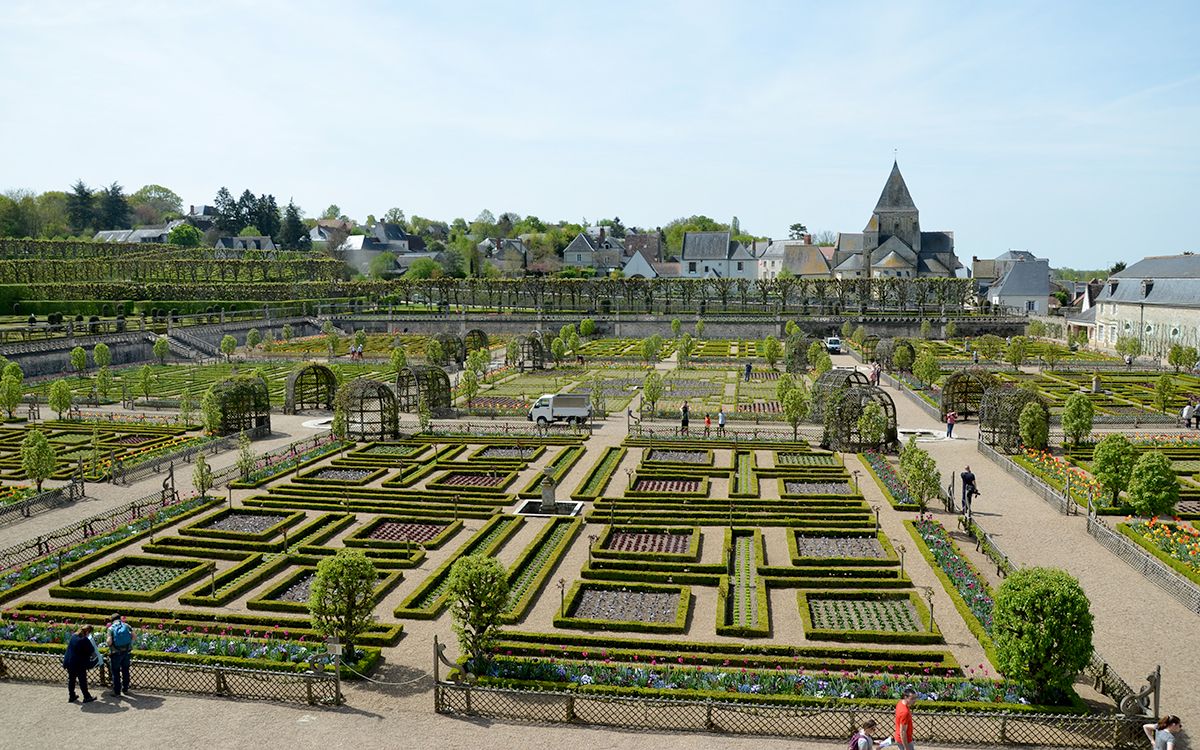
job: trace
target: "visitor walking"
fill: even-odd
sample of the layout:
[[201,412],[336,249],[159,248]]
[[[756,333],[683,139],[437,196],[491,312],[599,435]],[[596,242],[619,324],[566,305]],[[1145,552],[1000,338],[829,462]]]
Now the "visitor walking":
[[912,708],[917,700],[915,689],[905,688],[902,693],[902,697],[896,704],[895,713],[894,731],[892,737],[896,747],[900,750],[914,750],[913,738],[914,732],[914,726],[912,714]]
[[1200,398],[1193,403],[1193,410],[1192,415],[1195,429],[1200,429]]
[[123,692],[128,694],[130,679],[130,662],[133,643],[133,632],[130,626],[122,620],[120,614],[115,613],[111,616],[107,636],[112,684],[112,694],[118,698]]
[[1147,737],[1151,742],[1153,750],[1176,750],[1176,736],[1181,730],[1181,721],[1178,716],[1166,715],[1156,723],[1148,723],[1143,725],[1143,729]]
[[875,742],[872,735],[878,725],[874,719],[867,719],[861,723],[859,730],[855,733],[848,744],[849,750],[873,750]]
[[749,382],[751,378],[752,366],[751,362],[746,362],[744,369],[744,378],[745,382]]
[[77,682],[83,698],[83,703],[89,703],[97,700],[89,691],[87,679],[87,670],[95,666],[99,666],[99,655],[91,637],[93,630],[93,625],[83,625],[70,638],[61,664],[68,671],[69,702],[74,703],[80,699],[75,690]]
[[971,516],[971,506],[973,497],[980,494],[977,488],[976,481],[976,477],[971,470],[968,464],[960,475],[962,487],[962,494],[963,514],[967,516]]
[[1182,407],[1181,416],[1182,424],[1185,429],[1190,428],[1194,409],[1193,405],[1189,402]]
[[946,417],[946,439],[953,439],[953,430],[958,418],[957,412],[953,410],[947,412]]
[[704,422],[704,430],[703,434],[706,438],[710,436],[711,422],[712,424],[711,415],[706,412]]
[[717,436],[724,436],[725,434],[726,417],[723,411],[723,407],[719,407],[718,414]]
[[688,436],[689,414],[689,406],[686,400],[683,403],[681,410],[681,435]]

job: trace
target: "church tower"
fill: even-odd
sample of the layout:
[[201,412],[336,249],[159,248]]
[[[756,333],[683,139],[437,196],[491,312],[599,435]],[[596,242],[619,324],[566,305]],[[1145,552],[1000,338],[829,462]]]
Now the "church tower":
[[[884,243],[890,237],[894,236],[919,255],[921,248],[921,234],[919,222],[919,214],[895,160],[892,169],[875,208],[867,230],[869,232],[874,228],[878,232],[875,247]],[[868,244],[864,236],[864,248]]]

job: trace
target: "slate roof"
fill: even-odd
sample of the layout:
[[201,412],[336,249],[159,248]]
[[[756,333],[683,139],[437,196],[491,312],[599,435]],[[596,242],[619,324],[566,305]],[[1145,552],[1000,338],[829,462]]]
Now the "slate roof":
[[1096,315],[1097,309],[1094,305],[1087,310],[1080,313],[1066,316],[1067,322],[1080,325],[1094,325],[1096,321]]
[[734,249],[731,239],[731,233],[727,231],[718,232],[687,232],[684,236],[681,257],[686,261],[701,260],[726,260],[730,258]]
[[833,270],[837,271],[861,271],[863,268],[863,257],[861,253],[857,253],[849,256]]
[[898,167],[898,163],[894,161],[892,169],[875,208],[874,213],[902,211],[917,211],[916,207]]
[[919,260],[917,269],[919,274],[929,274],[943,276],[950,276],[950,271],[939,260],[933,257],[926,257],[923,253]]
[[1014,262],[1002,278],[991,286],[989,296],[1030,297],[1038,297],[1049,296],[1049,269],[1047,260],[1035,260]]
[[[1104,302],[1126,303],[1196,308],[1200,299],[1200,278],[1155,278],[1148,292],[1143,291],[1144,285],[1141,278],[1119,278],[1115,276],[1105,286],[1096,300],[1097,304]],[[1114,292],[1113,287],[1114,280],[1117,287]]]
[[948,253],[952,253],[954,249],[953,236],[953,232],[941,231],[921,231],[921,254],[933,253],[937,254]]
[[1144,278],[1163,279],[1169,278],[1188,279],[1200,278],[1200,255],[1186,254],[1169,256],[1155,256],[1147,257],[1122,271],[1114,274],[1112,278],[1125,279],[1140,279]]
[[915,266],[917,261],[917,253],[902,240],[895,236],[891,236],[872,253],[872,265],[876,265],[881,260],[889,255],[894,254],[900,257],[906,265]]
[[910,265],[908,261],[895,252],[889,252],[885,257],[880,260],[873,263],[873,267],[886,268],[908,268]]
[[839,233],[835,249],[842,252],[858,252],[862,250],[863,244],[863,233]]
[[216,249],[229,249],[246,250],[253,249],[269,251],[275,250],[276,248],[271,237],[267,236],[240,236],[238,237],[225,237],[219,238],[215,245]]
[[1011,250],[1011,249],[998,256],[995,260],[999,261],[1012,260],[1036,260],[1036,258],[1031,252],[1023,250]]

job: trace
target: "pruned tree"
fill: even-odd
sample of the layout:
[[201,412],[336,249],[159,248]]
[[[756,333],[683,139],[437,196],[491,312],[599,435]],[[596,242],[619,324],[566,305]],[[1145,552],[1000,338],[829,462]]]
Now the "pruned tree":
[[87,352],[80,346],[76,346],[70,350],[69,358],[70,364],[73,370],[78,374],[82,374],[87,368]]
[[650,372],[646,376],[643,382],[643,404],[648,403],[652,413],[656,405],[663,395],[665,386],[662,377],[654,372]]
[[236,350],[237,346],[237,341],[234,336],[227,334],[221,338],[219,350],[226,357],[226,361],[229,362],[232,355]]
[[1073,680],[1088,663],[1092,654],[1093,621],[1089,599],[1077,580],[1065,571],[1047,568],[1023,568],[1007,575],[996,594],[993,615],[993,633],[999,670],[1007,677],[1031,687],[1042,701],[1048,704],[1057,704],[1070,690]]
[[71,389],[66,380],[60,379],[54,381],[50,386],[48,396],[48,403],[52,410],[57,412],[59,420],[63,419],[64,414],[70,411],[73,399]]
[[1102,488],[1110,494],[1112,506],[1119,505],[1119,493],[1128,485],[1133,467],[1137,459],[1137,451],[1123,433],[1110,433],[1101,440],[1094,450],[1091,468],[1091,472]]
[[811,398],[806,388],[801,384],[797,383],[784,394],[781,405],[785,419],[793,430],[793,440],[798,440],[798,427],[811,411]]
[[324,635],[337,637],[343,645],[346,660],[352,663],[356,661],[355,644],[361,634],[371,626],[375,604],[374,591],[380,576],[373,562],[360,550],[342,548],[333,556],[320,561],[310,589],[308,605],[314,627]]
[[[152,353],[158,361],[160,365],[165,365],[167,357],[169,356],[170,348],[169,342],[166,336],[159,336],[155,341],[152,347]],[[222,351],[224,351],[224,340],[222,340]],[[234,340],[234,348],[236,348],[236,340]],[[225,338],[233,338],[230,335]]]
[[57,460],[55,450],[43,433],[37,429],[30,429],[20,445],[21,466],[27,478],[35,482],[36,490],[41,493],[44,481],[52,476],[56,468]]
[[1076,446],[1088,437],[1092,431],[1095,411],[1093,402],[1088,396],[1076,392],[1067,398],[1062,412],[1061,421],[1065,437]]
[[213,472],[202,453],[196,456],[192,476],[192,481],[194,489],[201,495],[205,495],[209,489],[211,489],[214,483]]
[[467,660],[467,671],[477,675],[485,674],[494,647],[501,630],[502,618],[509,602],[510,593],[507,570],[499,561],[489,556],[476,554],[463,556],[453,564],[449,575],[448,594],[453,628],[458,638],[461,651]]
[[1179,483],[1169,458],[1159,450],[1144,452],[1138,459],[1131,470],[1127,493],[1130,506],[1136,515],[1145,517],[1173,515],[1180,496]]

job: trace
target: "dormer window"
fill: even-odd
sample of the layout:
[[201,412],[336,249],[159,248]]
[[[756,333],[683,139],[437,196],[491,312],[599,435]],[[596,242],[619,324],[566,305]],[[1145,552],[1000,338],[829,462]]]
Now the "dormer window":
[[1149,295],[1153,288],[1154,283],[1153,279],[1143,279],[1141,283],[1142,296],[1145,297]]

